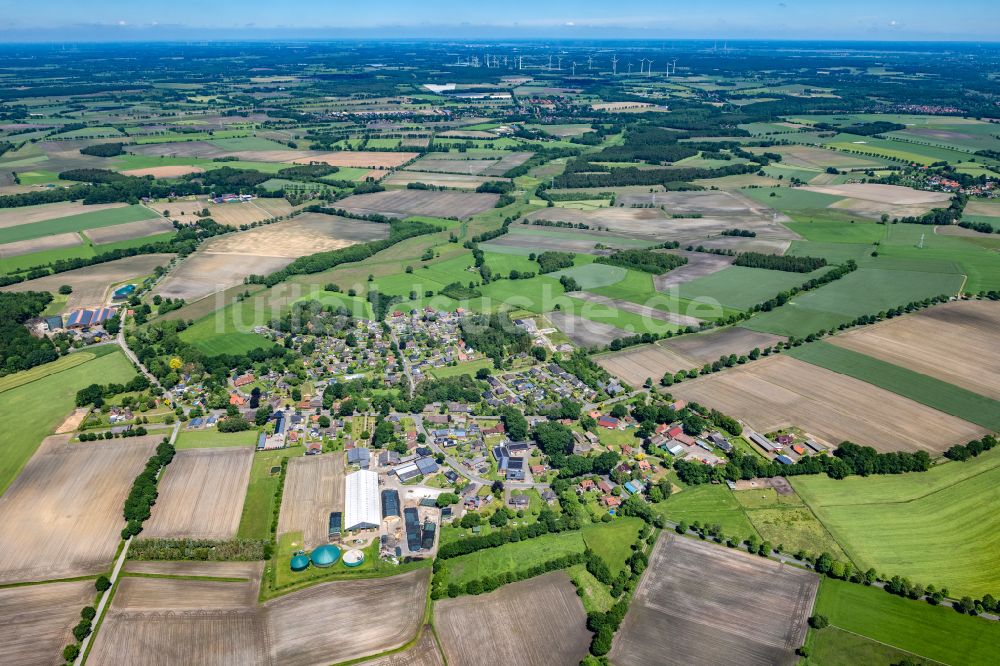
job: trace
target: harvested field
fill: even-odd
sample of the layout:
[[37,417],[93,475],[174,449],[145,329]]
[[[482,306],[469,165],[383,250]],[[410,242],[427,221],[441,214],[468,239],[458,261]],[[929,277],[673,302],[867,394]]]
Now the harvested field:
[[615,638],[610,656],[613,663],[644,665],[732,664],[793,665],[800,661],[795,651],[806,640],[807,623],[818,588],[819,579],[815,574],[771,560],[665,533],[657,542],[627,614]]
[[423,569],[394,577],[327,583],[289,594],[260,606],[256,605],[256,581],[232,582],[125,577],[93,647],[90,662],[100,664],[142,663],[161,664],[249,664],[318,665],[358,658],[396,648],[414,637],[423,618],[430,570]]
[[187,449],[179,451],[164,473],[158,488],[158,498],[143,533],[149,537],[177,538],[181,537],[224,540],[234,537],[240,522],[254,451],[250,446],[206,449]]
[[217,292],[221,292],[231,287],[243,284],[244,278],[251,274],[261,274],[266,275],[287,266],[293,259],[285,257],[267,257],[209,253],[201,249],[185,259],[155,287],[154,293],[164,297],[182,298],[189,302],[203,298]]
[[168,220],[160,218],[138,221],[94,229],[87,229],[82,233],[96,245],[99,245],[151,236],[164,233],[174,232],[174,225]]
[[411,183],[421,183],[441,187],[464,189],[474,190],[484,183],[494,181],[499,179],[473,175],[466,175],[447,173],[436,173],[409,171],[395,171],[381,182],[385,185],[405,186]]
[[325,583],[269,601],[264,606],[270,637],[272,663],[288,666],[310,666],[350,660],[386,651],[403,645],[416,635],[423,620],[430,574],[429,567],[392,577]]
[[289,215],[294,210],[291,205],[285,198],[274,198],[260,197],[254,201],[254,204],[265,211],[272,217],[277,217]]
[[613,339],[629,337],[630,333],[624,330],[608,324],[592,321],[572,313],[553,311],[546,315],[552,323],[561,331],[567,335],[574,344],[585,347],[603,346],[609,344]]
[[[735,192],[721,191],[697,191],[693,192],[658,192],[654,195],[647,193],[624,193],[617,199],[618,207],[584,211],[557,207],[536,211],[527,216],[528,220],[541,219],[586,224],[592,228],[601,227],[630,236],[658,241],[675,240],[682,242],[699,242],[717,236],[724,230],[736,227],[755,231],[759,240],[793,240],[799,237],[780,223],[789,219]],[[632,205],[646,206],[652,203],[656,208],[633,208]]]
[[324,163],[332,166],[365,168],[374,169],[383,169],[399,167],[418,157],[420,153],[400,152],[346,151],[314,154],[307,157],[290,160],[296,163],[304,164],[315,163]]
[[816,146],[799,145],[779,146],[771,148],[751,148],[750,152],[761,154],[768,151],[778,153],[783,156],[781,164],[800,168],[824,170],[828,167],[843,169],[877,167],[885,165],[886,161],[873,158],[845,153]]
[[279,535],[289,532],[299,532],[303,534],[305,548],[310,549],[328,542],[329,512],[342,509],[344,501],[344,456],[340,452],[325,455],[296,457],[289,460],[277,531]]
[[45,237],[0,244],[0,259],[4,259],[44,251],[78,246],[82,244],[82,240],[79,234],[75,232],[69,232]]
[[135,256],[73,270],[27,281],[6,287],[3,291],[45,291],[56,292],[61,285],[68,284],[73,287],[73,293],[69,295],[66,305],[67,309],[107,305],[111,286],[132,278],[148,275],[158,266],[167,266],[175,255],[168,254],[148,254]]
[[420,638],[415,645],[403,652],[390,655],[370,661],[363,662],[364,666],[444,666],[444,662],[430,626],[425,626]]
[[667,372],[674,374],[679,371],[691,369],[694,365],[687,359],[654,344],[635,347],[622,351],[595,357],[595,361],[611,374],[633,386],[641,386],[646,378],[652,378],[656,382]]
[[502,176],[509,170],[521,165],[533,156],[533,153],[527,152],[506,152],[500,160],[493,163],[493,165],[484,170],[481,175],[488,176]]
[[159,578],[126,575],[122,578],[114,598],[115,609],[119,611],[205,610],[226,609],[242,609],[251,607],[256,603],[257,585],[256,581],[237,582],[191,579]]
[[730,266],[736,258],[700,252],[678,251],[669,252],[687,258],[689,262],[667,273],[653,277],[655,287],[657,291],[666,292],[671,288],[698,278],[718,272]]
[[171,165],[169,166],[163,166],[128,170],[120,172],[124,175],[140,177],[145,176],[151,176],[157,179],[164,178],[174,178],[193,173],[205,173],[203,167],[183,165]]
[[945,304],[914,314],[892,319],[830,338],[831,343],[941,380],[991,398],[1000,399],[1000,307],[990,301],[961,301]]
[[803,187],[802,190],[885,204],[905,205],[922,204],[940,204],[949,200],[952,196],[947,193],[916,190],[907,187],[892,185],[853,183],[833,186],[819,187]]
[[337,202],[339,207],[356,214],[369,214],[374,213],[404,217],[414,215],[467,218],[490,209],[494,207],[499,198],[497,194],[438,191],[405,190],[396,190],[351,196]]
[[292,219],[258,227],[243,232],[223,235],[212,239],[203,246],[203,251],[210,254],[232,254],[244,256],[280,257],[292,259],[319,252],[329,251],[360,243],[388,238],[390,225],[345,218],[317,213],[305,213]]
[[442,173],[450,173],[466,175],[479,175],[487,169],[496,164],[498,160],[492,159],[438,159],[437,155],[432,153],[425,156],[406,167],[405,171],[412,171]]
[[586,655],[591,634],[586,628],[586,613],[570,579],[565,572],[559,571],[508,585],[488,594],[469,596],[436,602],[435,625],[447,663],[453,666],[482,664],[484,655],[489,655],[490,663],[532,666],[576,665]]
[[123,525],[122,506],[134,479],[162,438],[158,436],[150,436],[76,444],[68,444],[68,435],[56,435],[46,439],[0,499],[0,522],[5,528],[0,534],[0,582],[18,582],[77,576],[103,571],[113,559]]
[[195,577],[199,576],[206,577],[241,578],[256,582],[263,568],[263,562],[215,561],[149,561],[127,560],[124,570],[129,573],[146,574],[157,574],[173,576]]
[[95,594],[93,580],[62,582],[0,589],[0,643],[3,647],[3,663],[9,666],[32,666],[57,662],[57,656],[65,645],[74,641],[71,629],[79,620],[81,607],[92,604]]
[[113,666],[140,663],[150,666],[174,666],[178,664],[212,664],[216,666],[244,666],[248,664],[270,664],[266,623],[259,613],[253,610],[123,612],[113,608],[105,617],[88,657],[88,664]]
[[251,201],[247,202],[216,204],[207,204],[211,218],[218,223],[238,228],[242,225],[247,225],[272,218],[271,214]]
[[267,150],[233,151],[224,149],[207,141],[185,141],[177,142],[154,143],[128,146],[128,152],[132,154],[149,156],[190,157],[213,159],[219,157],[235,156],[244,161],[263,162],[282,162],[303,159],[308,162],[308,157],[319,154],[304,150]]
[[700,324],[701,320],[691,316],[664,311],[651,307],[641,305],[628,301],[602,296],[588,292],[571,292],[566,295],[585,301],[609,306],[654,320],[666,322],[680,326],[696,326]]
[[670,351],[690,360],[689,368],[699,366],[707,362],[714,362],[724,355],[736,354],[738,356],[746,354],[756,347],[762,349],[784,341],[784,337],[766,333],[762,333],[737,327],[730,327],[702,333],[697,333],[661,341],[657,344]]
[[15,208],[0,209],[0,228],[4,228],[86,213],[100,211],[128,206],[127,204],[119,203],[84,205],[80,202],[58,202],[60,203],[45,204]]
[[984,432],[982,428],[866,383],[783,355],[779,355],[673,386],[672,392],[678,397],[714,408],[744,421],[760,432],[769,432],[797,425],[833,447],[845,440],[873,447],[880,451],[924,450],[936,455],[954,444],[977,438]]

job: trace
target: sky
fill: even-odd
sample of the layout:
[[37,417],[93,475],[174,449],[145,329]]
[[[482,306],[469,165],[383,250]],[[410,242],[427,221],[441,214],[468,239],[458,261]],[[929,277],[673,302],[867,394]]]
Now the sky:
[[833,0],[626,0],[622,2],[583,0],[503,0],[499,2],[440,0],[380,0],[376,2],[332,0],[117,0],[0,0],[0,41],[109,41],[210,39],[365,38],[496,39],[500,38],[551,39],[720,39],[1000,41],[1000,13],[994,0]]

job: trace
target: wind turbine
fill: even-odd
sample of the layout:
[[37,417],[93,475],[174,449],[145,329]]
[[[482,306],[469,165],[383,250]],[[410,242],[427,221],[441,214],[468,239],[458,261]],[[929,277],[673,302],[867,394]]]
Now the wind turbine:
[[562,56],[557,56],[557,68],[560,72],[561,70],[561,66]]
[[677,60],[675,57],[672,62],[672,73],[675,74],[676,74],[676,66]]
[[631,73],[633,64],[632,62],[628,62],[628,74],[630,77]]
[[647,76],[650,76],[652,71],[652,66],[653,62],[654,61],[650,60],[648,61],[649,65],[646,70]]
[[552,68],[552,61],[553,57],[550,53],[549,60],[548,68],[551,72]]
[[616,76],[617,72],[617,64],[619,60],[616,55],[613,55],[611,61],[613,69],[613,76]]
[[588,71],[592,69],[592,63],[593,59],[592,56],[588,56]]
[[575,71],[577,64],[574,60],[572,63],[572,74],[575,78]]

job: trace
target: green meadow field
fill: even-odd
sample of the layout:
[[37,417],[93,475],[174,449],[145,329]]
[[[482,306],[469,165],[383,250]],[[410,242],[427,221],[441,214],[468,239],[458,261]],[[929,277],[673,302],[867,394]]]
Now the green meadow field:
[[[4,433],[0,449],[0,495],[4,492],[33,454],[43,439],[54,431],[75,407],[75,396],[77,391],[93,383],[125,383],[137,374],[134,368],[117,347],[103,347],[91,352],[78,352],[45,365],[2,378],[0,385],[0,432]],[[75,358],[76,354],[83,355],[84,361]]]
[[[927,659],[955,666],[984,666],[996,663],[996,647],[1000,642],[1000,623],[960,614],[949,608],[931,606],[925,602],[907,599],[892,595],[880,589],[824,577],[821,583],[813,613],[827,616],[832,626],[860,635]],[[821,636],[829,629],[810,630],[810,641],[817,634]],[[809,663],[825,663],[811,659]],[[881,663],[871,661],[857,663]]]
[[791,479],[793,487],[855,563],[862,569],[873,567],[881,573],[904,575],[915,581],[948,587],[953,596],[995,594],[1000,585],[1000,532],[996,528],[996,507],[1000,501],[1000,451],[996,449],[969,461],[938,464],[928,472],[885,476],[858,477],[836,480],[823,476],[798,476]]
[[137,205],[91,212],[0,229],[0,244],[33,239],[58,234],[117,225],[119,224],[157,218],[156,213],[144,207]]

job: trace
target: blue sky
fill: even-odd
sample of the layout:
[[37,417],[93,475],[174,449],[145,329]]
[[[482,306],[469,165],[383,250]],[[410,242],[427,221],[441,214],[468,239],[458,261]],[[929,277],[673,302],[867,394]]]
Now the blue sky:
[[69,40],[109,40],[209,38],[341,37],[420,37],[462,39],[510,37],[584,39],[604,38],[813,39],[892,40],[1000,40],[1000,13],[994,0],[956,0],[946,3],[929,0],[715,0],[699,2],[668,0],[626,0],[622,2],[583,0],[505,0],[498,2],[439,0],[382,0],[375,2],[332,0],[119,0],[0,0],[0,41]]

